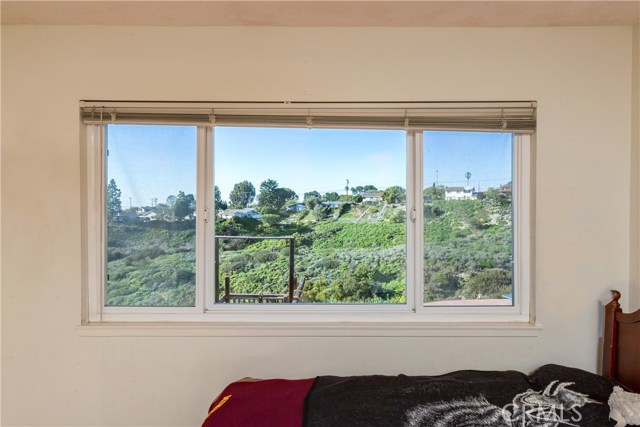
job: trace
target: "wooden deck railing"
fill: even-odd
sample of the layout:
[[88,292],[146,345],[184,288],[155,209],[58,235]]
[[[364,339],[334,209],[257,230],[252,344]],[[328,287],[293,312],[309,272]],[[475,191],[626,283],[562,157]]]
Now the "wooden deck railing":
[[302,281],[297,285],[293,292],[293,298],[286,294],[251,294],[231,293],[230,288],[230,279],[227,275],[225,279],[224,293],[218,302],[227,303],[297,303],[301,300],[305,282],[305,278],[303,277]]
[[[215,302],[232,303],[291,303],[296,302],[300,299],[304,282],[304,277],[298,286],[295,276],[294,267],[295,239],[290,236],[260,237],[256,236],[221,236],[215,236],[214,264],[215,264]],[[289,247],[289,263],[288,290],[287,294],[235,294],[231,293],[231,288],[230,277],[226,276],[224,280],[224,295],[220,295],[221,288],[220,279],[220,246],[221,240],[287,240]],[[299,294],[296,299],[296,291]]]

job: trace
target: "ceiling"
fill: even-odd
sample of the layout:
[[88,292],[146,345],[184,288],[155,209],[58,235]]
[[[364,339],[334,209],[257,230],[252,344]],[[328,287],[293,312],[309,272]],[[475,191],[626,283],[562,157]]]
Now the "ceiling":
[[420,26],[435,27],[482,27],[632,25],[640,23],[640,0],[632,1],[482,1],[430,1],[426,0],[398,1],[380,0],[376,1],[328,0],[277,1],[168,0],[144,1],[100,0],[54,1],[21,0],[1,0],[1,22],[5,25],[133,25],[156,26],[379,26],[388,27]]

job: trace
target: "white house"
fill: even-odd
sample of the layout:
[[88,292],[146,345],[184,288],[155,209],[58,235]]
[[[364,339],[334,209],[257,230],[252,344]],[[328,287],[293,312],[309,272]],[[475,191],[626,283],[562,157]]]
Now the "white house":
[[360,193],[360,195],[362,197],[362,201],[365,202],[380,202],[382,199],[382,193],[380,192],[364,192]]
[[473,200],[477,199],[477,194],[474,187],[445,187],[445,200]]
[[235,217],[238,218],[246,218],[259,219],[262,215],[253,208],[244,208],[242,209],[227,209],[219,212],[218,216],[224,219],[230,219]]
[[152,212],[147,212],[143,214],[138,216],[139,220],[143,221],[144,222],[153,221],[157,221],[159,218],[158,214],[156,212],[150,211]]

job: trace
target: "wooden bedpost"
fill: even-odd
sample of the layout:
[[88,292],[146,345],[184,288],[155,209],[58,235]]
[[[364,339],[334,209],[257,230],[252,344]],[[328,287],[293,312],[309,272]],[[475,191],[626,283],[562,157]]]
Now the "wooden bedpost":
[[616,379],[616,354],[617,348],[616,344],[617,340],[617,329],[616,314],[622,312],[619,302],[618,302],[621,296],[620,292],[616,290],[612,290],[612,301],[605,306],[604,313],[603,355],[602,364],[602,375],[607,378],[612,379]]

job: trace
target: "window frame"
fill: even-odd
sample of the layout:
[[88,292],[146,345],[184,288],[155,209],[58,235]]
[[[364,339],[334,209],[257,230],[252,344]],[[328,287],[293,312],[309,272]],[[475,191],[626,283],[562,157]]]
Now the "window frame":
[[[341,322],[353,322],[357,324],[395,324],[496,323],[534,323],[532,276],[534,262],[532,209],[534,205],[533,178],[533,146],[535,142],[535,133],[509,131],[513,134],[513,264],[514,306],[424,306],[423,245],[423,134],[428,128],[406,128],[407,177],[406,181],[407,211],[406,231],[407,237],[406,304],[285,305],[267,304],[216,304],[213,300],[214,268],[213,264],[214,238],[214,170],[214,121],[208,124],[197,124],[196,191],[196,299],[195,307],[105,307],[106,273],[106,219],[105,208],[106,178],[106,125],[111,123],[83,124],[86,136],[87,264],[87,282],[85,288],[87,295],[85,323],[136,322],[202,322],[220,324],[228,323],[279,324],[335,324]],[[169,125],[176,123],[155,122],[146,124]]]

